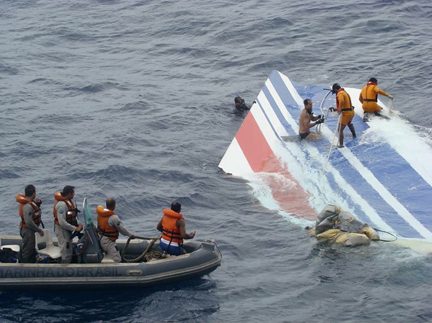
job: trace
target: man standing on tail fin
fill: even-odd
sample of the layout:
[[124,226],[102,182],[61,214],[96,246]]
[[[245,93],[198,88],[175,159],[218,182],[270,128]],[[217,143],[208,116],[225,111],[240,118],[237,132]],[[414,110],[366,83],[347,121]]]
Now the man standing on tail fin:
[[[336,94],[336,110],[340,116],[339,127],[339,143],[338,148],[344,148],[343,142],[344,136],[343,131],[347,125],[355,139],[356,135],[354,127],[351,121],[355,115],[353,106],[349,95],[338,83],[334,83],[332,87],[332,92]],[[329,110],[334,110],[334,108],[330,107]]]
[[378,116],[382,116],[380,112],[382,109],[377,103],[378,99],[378,94],[380,94],[393,99],[393,97],[384,91],[377,87],[378,82],[377,79],[372,77],[369,80],[366,86],[362,89],[358,100],[362,103],[362,107],[364,111],[363,121],[368,122],[368,113],[373,113]]

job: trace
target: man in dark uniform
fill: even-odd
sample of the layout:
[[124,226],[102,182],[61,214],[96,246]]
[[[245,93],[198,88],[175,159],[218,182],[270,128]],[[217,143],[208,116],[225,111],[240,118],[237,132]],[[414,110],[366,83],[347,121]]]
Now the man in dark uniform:
[[34,263],[36,254],[35,245],[35,232],[39,232],[42,237],[44,234],[43,230],[38,226],[42,223],[40,206],[42,202],[36,195],[36,191],[35,186],[30,184],[25,189],[25,194],[18,194],[16,198],[17,202],[20,203],[19,208],[19,214],[21,218],[20,229],[20,234],[22,238],[21,259],[21,263]]
[[245,111],[250,110],[250,108],[246,106],[245,101],[244,99],[238,96],[234,98],[235,106],[235,107],[237,111],[241,112]]

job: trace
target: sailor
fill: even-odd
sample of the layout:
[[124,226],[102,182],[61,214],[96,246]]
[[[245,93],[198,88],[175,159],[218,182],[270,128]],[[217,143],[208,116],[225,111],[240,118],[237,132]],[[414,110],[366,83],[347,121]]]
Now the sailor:
[[56,201],[53,208],[54,218],[54,230],[57,236],[59,246],[61,249],[61,253],[62,263],[71,263],[73,250],[72,247],[72,243],[71,234],[74,232],[81,232],[83,228],[83,224],[78,223],[77,214],[79,211],[72,200],[76,189],[72,186],[67,185],[63,189],[63,191],[54,193],[54,196]]
[[238,96],[234,98],[235,106],[235,107],[237,111],[241,112],[245,111],[250,110],[250,108],[246,106],[245,101],[244,99]]
[[186,232],[184,217],[181,213],[181,204],[178,202],[173,202],[171,205],[171,209],[164,209],[163,212],[164,215],[157,225],[157,229],[162,232],[162,236],[160,240],[160,245],[163,250],[167,253],[171,255],[179,255],[187,253],[182,246],[183,244],[183,239],[190,239],[194,238],[196,231],[194,231],[188,234]]
[[389,95],[389,94],[377,87],[378,82],[376,78],[372,77],[369,80],[366,86],[362,89],[360,94],[359,99],[362,104],[362,106],[364,113],[363,121],[368,122],[368,113],[373,113],[378,116],[381,116],[380,111],[383,109],[377,104],[378,98],[378,94],[383,95],[393,100],[393,96]]
[[116,202],[114,198],[108,198],[106,201],[106,207],[100,206],[96,207],[96,211],[98,218],[98,231],[100,239],[100,243],[101,247],[105,253],[110,256],[113,261],[117,263],[121,262],[121,257],[116,244],[116,240],[118,239],[120,233],[129,237],[132,239],[136,239],[136,236],[125,228],[122,222],[114,211],[116,206]]
[[306,139],[314,139],[318,138],[318,134],[315,132],[311,133],[309,129],[313,127],[324,122],[324,118],[322,115],[314,116],[312,110],[313,104],[310,99],[304,99],[304,108],[301,113],[299,119],[299,132],[300,140]]
[[35,232],[39,232],[42,237],[44,234],[43,230],[39,227],[42,222],[41,219],[41,213],[40,206],[42,202],[36,195],[36,189],[34,185],[30,184],[25,187],[25,194],[19,194],[16,196],[16,200],[19,204],[19,214],[21,218],[20,227],[20,234],[22,238],[21,259],[21,263],[34,263],[36,254],[35,245]]
[[[380,238],[376,231],[367,224],[357,219],[350,213],[341,209],[341,207],[336,205],[326,205],[320,213],[315,224],[315,234],[318,239],[332,242],[347,246],[353,246],[367,244],[371,241],[379,240]],[[311,228],[306,228],[310,231],[311,231]]]
[[[336,109],[340,116],[339,127],[339,143],[338,148],[342,148],[344,147],[343,143],[344,137],[343,131],[347,125],[352,134],[353,138],[356,138],[356,135],[354,125],[352,124],[352,120],[355,114],[351,99],[348,93],[337,83],[332,85],[332,92],[336,94]],[[333,107],[330,107],[329,110],[335,110]]]

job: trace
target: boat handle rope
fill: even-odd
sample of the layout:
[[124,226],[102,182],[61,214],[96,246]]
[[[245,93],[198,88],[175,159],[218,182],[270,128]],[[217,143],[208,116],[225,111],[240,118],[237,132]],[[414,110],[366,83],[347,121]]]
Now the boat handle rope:
[[160,237],[154,238],[135,236],[136,239],[149,240],[150,240],[147,247],[142,254],[135,258],[131,259],[126,258],[125,255],[127,249],[131,240],[132,240],[130,236],[126,244],[121,253],[122,262],[123,261],[129,263],[136,262],[140,262],[151,249],[156,241],[160,239]]

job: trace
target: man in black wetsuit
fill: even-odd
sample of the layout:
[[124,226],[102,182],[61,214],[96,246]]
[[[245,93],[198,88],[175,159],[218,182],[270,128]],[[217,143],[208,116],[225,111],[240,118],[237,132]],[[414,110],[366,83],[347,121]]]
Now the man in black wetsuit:
[[235,106],[236,110],[241,112],[246,111],[251,109],[245,105],[245,100],[240,97],[235,97],[234,102],[235,102]]

